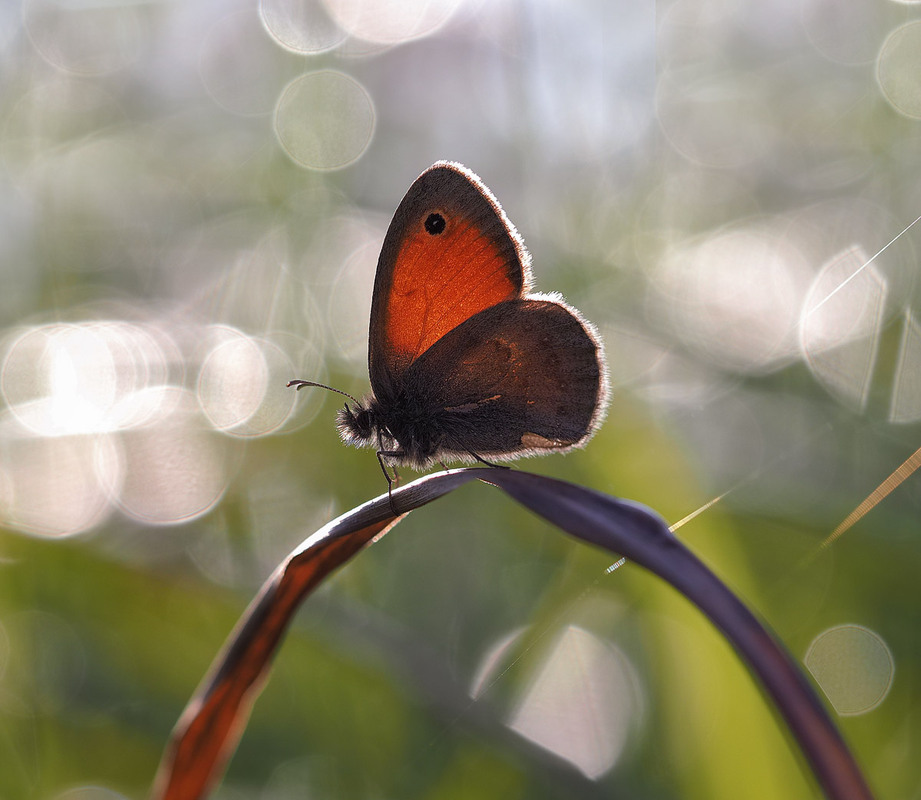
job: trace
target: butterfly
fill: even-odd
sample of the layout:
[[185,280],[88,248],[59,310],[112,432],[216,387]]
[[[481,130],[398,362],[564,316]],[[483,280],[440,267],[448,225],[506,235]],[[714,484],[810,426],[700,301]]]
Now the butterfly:
[[368,360],[372,393],[359,400],[342,391],[309,381],[293,380],[288,386],[317,386],[339,392],[353,401],[338,412],[337,423],[341,438],[349,445],[376,447],[381,468],[392,486],[386,464],[423,469],[441,461],[481,462],[495,466],[493,462],[564,451],[584,445],[601,425],[607,401],[606,368],[601,340],[593,326],[557,294],[531,293],[530,253],[493,194],[473,172],[458,163],[440,161],[421,174],[411,186],[393,216],[378,261],[371,305]]

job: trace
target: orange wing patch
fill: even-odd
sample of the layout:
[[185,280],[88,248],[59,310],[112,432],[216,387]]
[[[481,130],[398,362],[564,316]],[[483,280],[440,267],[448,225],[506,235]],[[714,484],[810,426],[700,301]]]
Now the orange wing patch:
[[440,235],[433,235],[425,229],[423,220],[402,242],[393,274],[393,282],[384,313],[387,344],[394,362],[406,364],[414,360],[448,332],[475,314],[502,301],[517,298],[522,290],[510,276],[508,254],[496,240],[470,221],[459,215],[437,210],[447,224]]

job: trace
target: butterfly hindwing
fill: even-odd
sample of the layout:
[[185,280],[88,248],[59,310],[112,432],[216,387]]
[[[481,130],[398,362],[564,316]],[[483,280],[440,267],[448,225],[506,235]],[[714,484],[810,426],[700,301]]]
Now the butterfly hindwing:
[[403,384],[407,393],[417,397],[425,412],[436,415],[441,433],[440,448],[447,457],[477,456],[502,459],[577,446],[595,430],[604,404],[605,386],[599,342],[571,309],[554,299],[529,298],[500,303],[475,315],[439,340],[405,372]]

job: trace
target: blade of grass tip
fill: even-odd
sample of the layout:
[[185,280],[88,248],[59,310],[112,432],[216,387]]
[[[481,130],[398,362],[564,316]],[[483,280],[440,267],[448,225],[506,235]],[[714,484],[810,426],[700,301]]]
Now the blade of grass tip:
[[337,568],[372,541],[383,535],[405,514],[474,479],[482,469],[464,469],[429,475],[393,491],[392,502],[400,516],[394,516],[390,498],[386,493],[330,522],[299,545],[274,572],[249,606],[178,721],[166,749],[151,792],[151,800],[200,800],[215,785],[241,737],[250,711],[266,679],[271,661],[293,616],[306,596]]
[[693,554],[671,533],[663,519],[647,508],[568,483],[520,471],[496,471],[481,478],[498,487],[531,510],[576,537],[629,559],[669,582],[699,608],[726,637],[755,674],[791,730],[825,795],[833,800],[871,800],[872,795],[856,763],[828,713],[798,665],[748,608]]

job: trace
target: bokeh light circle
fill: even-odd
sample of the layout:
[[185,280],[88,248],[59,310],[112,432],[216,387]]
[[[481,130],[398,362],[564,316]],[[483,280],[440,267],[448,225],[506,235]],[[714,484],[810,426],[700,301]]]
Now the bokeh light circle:
[[739,371],[756,373],[774,369],[794,359],[798,348],[795,333],[801,299],[807,283],[807,265],[798,250],[771,225],[752,224],[720,230],[675,246],[666,256],[656,274],[656,308],[669,317],[675,334],[683,343],[723,366]]
[[279,347],[270,342],[249,337],[237,330],[215,346],[204,359],[198,380],[198,400],[207,418],[217,430],[240,436],[254,436],[272,433],[283,425],[294,409],[295,392],[284,387],[295,371],[290,359]]
[[79,323],[33,326],[11,334],[5,346],[0,365],[0,392],[18,423],[35,435],[50,436],[105,433],[144,424],[160,412],[159,404],[164,398],[158,389],[168,378],[168,359],[164,347],[172,350],[172,341],[162,332],[129,322],[100,320]]
[[184,523],[204,515],[217,505],[229,484],[233,452],[230,439],[208,431],[203,425],[195,397],[177,387],[170,390],[176,397],[172,405],[175,410],[154,424],[125,432],[121,437],[122,483],[112,494],[119,508],[129,517],[148,525],[171,525]]
[[866,713],[881,705],[891,688],[895,667],[891,651],[883,639],[873,631],[863,626],[850,624],[833,627],[818,635],[811,643],[804,658],[804,663],[838,713],[843,716],[852,716]]
[[120,484],[117,459],[112,454],[113,441],[107,436],[70,436],[38,437],[23,435],[5,440],[0,446],[0,459],[3,471],[3,496],[2,523],[18,530],[38,536],[57,538],[83,533],[100,524],[110,513],[109,488]]
[[261,0],[259,7],[260,17],[268,34],[278,45],[292,52],[303,54],[317,54],[334,49],[346,39],[347,35],[330,17],[324,9],[323,5],[315,0]]
[[882,45],[877,60],[877,79],[881,90],[885,98],[896,111],[911,118],[921,118],[921,21],[914,21],[900,26],[890,33]]
[[256,412],[267,390],[268,378],[268,366],[257,343],[241,333],[236,339],[218,344],[205,358],[199,375],[198,390],[198,399],[206,416],[218,430],[229,430],[243,423]]
[[370,144],[375,126],[375,112],[371,98],[363,86],[352,77],[336,70],[321,70],[302,75],[289,83],[280,96],[275,111],[275,132],[282,147],[292,160],[309,169],[324,171],[340,169],[353,163],[363,155]]
[[[635,669],[623,652],[611,643],[576,625],[570,625],[561,634],[541,662],[528,685],[517,695],[507,725],[521,735],[572,764],[589,778],[597,779],[613,768],[622,755],[630,735],[638,725],[643,715],[642,694]],[[486,653],[474,677],[471,694],[475,698],[480,697],[506,668],[506,660],[525,634],[520,628],[503,636]]]
[[805,298],[799,320],[800,344],[805,362],[815,377],[836,396],[860,409],[864,408],[868,398],[884,323],[887,282],[861,247],[851,246],[827,261],[818,271]]

